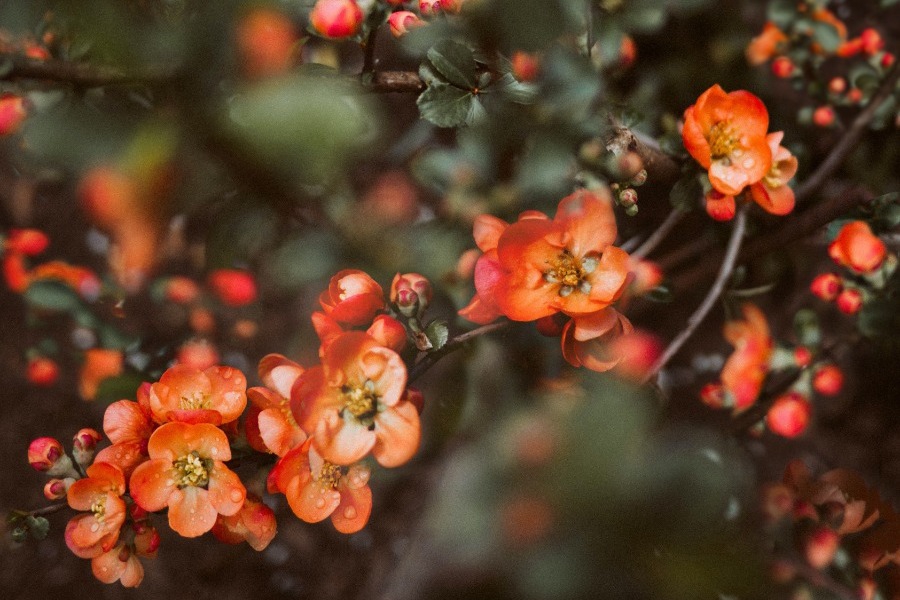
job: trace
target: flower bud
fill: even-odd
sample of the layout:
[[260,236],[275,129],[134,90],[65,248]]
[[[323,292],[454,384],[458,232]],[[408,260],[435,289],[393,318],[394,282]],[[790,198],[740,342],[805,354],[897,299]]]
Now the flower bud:
[[870,56],[874,55],[884,47],[884,41],[878,31],[872,28],[867,28],[861,32],[860,36],[863,52]]
[[871,273],[880,266],[886,255],[886,247],[882,240],[873,234],[868,224],[862,221],[852,221],[842,227],[828,249],[829,255],[837,264],[847,267],[857,273]]
[[632,188],[625,188],[619,192],[619,200],[620,204],[626,208],[629,208],[636,205],[638,200],[638,195],[636,191]]
[[813,387],[815,391],[822,395],[831,396],[837,395],[841,390],[843,386],[843,375],[841,370],[836,365],[828,364],[818,369],[813,376]]
[[845,92],[847,85],[846,79],[842,77],[834,77],[829,81],[828,88],[831,93],[836,94],[841,94]]
[[96,451],[96,447],[102,437],[96,430],[89,428],[83,428],[77,432],[73,439],[73,455],[76,461],[80,466],[85,467],[92,463]]
[[465,0],[440,0],[441,8],[444,12],[451,13],[459,13]]
[[405,327],[396,319],[388,315],[381,314],[377,316],[373,321],[372,325],[367,329],[367,333],[381,345],[397,352],[401,352],[405,346],[407,341],[407,332]]
[[49,239],[47,235],[41,231],[36,229],[12,229],[9,233],[5,243],[5,247],[7,251],[23,254],[27,256],[34,256],[43,252],[49,244]]
[[799,346],[794,349],[793,354],[794,360],[796,365],[801,368],[805,368],[810,364],[812,357],[810,350],[804,346]]
[[831,273],[826,273],[818,276],[813,280],[810,286],[811,292],[819,298],[826,301],[833,301],[842,290],[842,280],[838,275]]
[[779,56],[772,61],[771,68],[772,72],[776,77],[783,78],[791,77],[794,72],[795,67],[791,59],[785,56]]
[[817,108],[813,113],[812,119],[814,124],[823,128],[832,126],[835,121],[835,114],[834,109],[830,106],[826,105]]
[[165,282],[164,293],[166,299],[177,304],[188,304],[194,301],[198,297],[200,292],[199,287],[193,279],[183,276],[172,276]]
[[419,0],[419,6],[420,12],[423,16],[428,17],[433,16],[442,12],[444,8],[442,4],[441,0]]
[[862,295],[858,289],[845,289],[837,296],[836,304],[839,310],[844,313],[850,315],[854,314],[860,310],[863,302]]
[[889,52],[885,52],[881,57],[880,62],[881,67],[886,69],[890,67],[894,64],[895,60],[895,55]]
[[862,91],[858,88],[851,88],[847,93],[846,97],[849,102],[854,104],[859,103],[863,99],[863,95]]
[[540,69],[540,60],[536,54],[522,51],[516,51],[511,58],[511,67],[512,73],[517,80],[524,82],[530,82],[537,79]]
[[244,306],[251,303],[256,299],[257,293],[256,281],[252,274],[246,271],[234,269],[218,269],[209,274],[208,281],[209,285],[218,298],[227,306],[236,307]]
[[726,195],[712,188],[705,196],[705,207],[706,211],[710,217],[717,221],[727,221],[734,218],[736,211],[736,205],[734,196]]
[[341,39],[353,36],[358,30],[363,20],[363,13],[354,0],[318,0],[310,14],[310,21],[313,28],[322,36],[334,39]]
[[415,273],[408,273],[401,276],[398,272],[393,279],[390,290],[390,301],[395,304],[400,312],[405,316],[409,317],[421,315],[428,308],[433,296],[433,290],[429,281],[422,275]]
[[16,132],[27,115],[24,98],[13,94],[4,94],[0,96],[0,135],[8,135]]
[[631,185],[638,187],[642,185],[647,181],[648,177],[648,173],[646,169],[640,169],[634,176],[630,181]]
[[176,362],[200,370],[204,370],[218,364],[220,358],[218,353],[214,344],[204,339],[193,339],[187,341],[178,348],[176,355]]
[[75,479],[71,477],[61,478],[55,478],[48,481],[45,485],[43,491],[46,498],[52,501],[60,500],[66,498],[68,489],[75,481]]
[[393,36],[398,38],[407,33],[413,28],[421,26],[425,24],[418,15],[410,11],[398,11],[391,14],[388,19],[390,30]]
[[56,382],[59,372],[59,368],[54,360],[44,357],[35,357],[30,360],[27,366],[26,374],[28,381],[34,385],[41,387],[50,387]]
[[791,392],[778,398],[769,410],[766,417],[766,423],[772,432],[787,438],[793,438],[798,436],[806,430],[811,416],[811,406],[807,399],[797,392]]
[[819,525],[806,536],[803,542],[803,552],[807,562],[814,568],[821,569],[829,565],[833,560],[840,541],[839,535],[832,529],[825,525]]
[[636,205],[632,205],[625,208],[625,214],[630,217],[632,217],[638,214],[639,210],[638,206],[635,204]]
[[713,408],[719,409],[728,406],[726,399],[725,391],[722,385],[717,383],[708,383],[700,390],[700,397],[704,404]]
[[38,471],[45,472],[51,477],[70,476],[77,476],[70,458],[66,455],[60,442],[52,437],[41,437],[32,441],[28,449],[28,460],[31,466]]

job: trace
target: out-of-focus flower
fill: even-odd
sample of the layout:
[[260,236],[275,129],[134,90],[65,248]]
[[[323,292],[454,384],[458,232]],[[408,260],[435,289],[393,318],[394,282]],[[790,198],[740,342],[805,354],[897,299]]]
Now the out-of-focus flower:
[[168,507],[168,519],[170,527],[184,537],[196,537],[210,530],[215,523],[218,515],[233,515],[239,511],[245,499],[246,490],[238,477],[223,462],[231,459],[231,450],[225,433],[210,423],[193,423],[171,422],[160,426],[152,435],[148,444],[149,461],[139,464],[130,478],[130,492],[137,505],[151,513]]
[[807,398],[797,392],[790,392],[775,400],[766,415],[766,423],[771,431],[784,437],[791,438],[799,436],[806,430],[811,416],[811,406]]
[[56,362],[46,357],[38,356],[29,360],[26,371],[26,377],[28,381],[34,385],[42,387],[50,387],[57,381],[59,373],[59,368]]
[[363,528],[367,522],[372,508],[372,494],[368,485],[370,470],[360,462],[346,468],[324,460],[312,445],[311,439],[281,458],[272,470],[268,479],[270,491],[278,491],[285,495],[292,510],[298,518],[311,523],[322,521],[330,516],[334,527],[342,533],[354,533]]
[[24,255],[16,253],[8,253],[3,256],[3,275],[6,283],[10,290],[16,293],[24,293],[30,284],[30,276]]
[[810,288],[811,292],[820,299],[827,301],[835,300],[843,288],[843,283],[840,277],[833,273],[826,273],[817,276],[811,283]]
[[225,366],[213,366],[202,371],[188,366],[177,364],[165,371],[159,381],[150,386],[149,403],[153,418],[158,423],[177,421],[196,423],[206,422],[216,425],[233,421],[240,416],[246,406],[246,378],[239,370]]
[[261,551],[267,547],[277,533],[276,519],[274,512],[254,495],[248,494],[242,507],[238,512],[230,516],[219,515],[211,531],[218,540],[225,543],[236,544],[246,541],[254,550]]
[[177,304],[188,304],[194,301],[199,296],[200,290],[199,286],[193,279],[183,276],[172,276],[165,281],[164,288],[164,294],[166,299]]
[[176,352],[176,363],[200,370],[208,369],[216,364],[221,360],[215,346],[209,340],[203,339],[191,339],[182,344]]
[[70,507],[78,511],[91,511],[74,516],[67,525],[65,535],[66,544],[72,552],[81,558],[93,558],[111,549],[119,539],[120,529],[126,518],[126,505],[121,496],[125,493],[126,488],[124,475],[118,467],[103,462],[94,464],[87,468],[87,477],[72,484],[67,491],[67,499]]
[[257,296],[257,288],[256,281],[252,273],[244,270],[234,269],[219,269],[210,273],[208,277],[208,283],[214,294],[227,306],[236,307],[244,306],[253,302]]
[[28,256],[35,256],[40,254],[46,249],[49,244],[49,238],[45,233],[37,229],[12,229],[9,232],[4,243],[5,251],[10,252],[19,253]]
[[72,265],[63,261],[54,260],[35,266],[28,275],[29,284],[36,281],[46,280],[59,282],[68,286],[86,300],[93,301],[99,296],[101,285],[99,279],[95,273],[88,268]]
[[530,211],[522,214],[517,222],[511,225],[489,215],[481,215],[476,220],[473,231],[476,243],[484,253],[478,260],[475,271],[476,296],[459,314],[476,323],[487,323],[502,315],[517,321],[531,321],[559,312],[572,316],[582,316],[599,311],[615,302],[625,289],[629,266],[629,254],[611,245],[618,233],[609,193],[586,190],[579,190],[561,201],[553,221],[541,213]]
[[760,65],[766,62],[779,53],[788,40],[786,34],[772,22],[766,22],[761,33],[752,39],[746,50],[746,56],[749,63],[754,66]]
[[832,364],[828,364],[822,366],[816,370],[813,376],[813,389],[817,392],[824,395],[831,396],[837,395],[841,390],[843,386],[843,374],[840,368]]
[[818,525],[806,535],[803,541],[803,549],[804,555],[807,561],[813,568],[820,569],[824,568],[830,564],[834,558],[840,542],[840,536],[832,529],[826,525]]
[[784,133],[779,131],[767,135],[767,139],[772,155],[772,164],[768,171],[761,181],[750,186],[751,196],[755,202],[767,212],[777,215],[784,215],[789,213],[793,210],[795,203],[795,196],[793,190],[788,186],[788,182],[794,177],[798,168],[798,160],[786,148],[780,145]]
[[411,29],[425,25],[421,18],[411,11],[396,11],[391,14],[388,19],[390,30],[393,36],[398,38],[409,32]]
[[419,416],[414,406],[403,397],[407,376],[405,364],[395,352],[378,344],[372,337],[362,332],[351,331],[341,334],[326,349],[321,365],[307,370],[299,378],[293,389],[292,408],[298,425],[312,434],[316,449],[327,461],[342,465],[349,465],[361,459],[370,452],[381,465],[388,467],[398,466],[409,460],[418,448],[420,436]]
[[104,380],[121,374],[124,366],[124,355],[120,350],[97,348],[85,350],[84,359],[79,376],[79,394],[85,400],[94,400],[100,385]]
[[841,312],[850,315],[857,313],[863,305],[863,298],[861,293],[858,289],[852,288],[847,288],[840,292],[836,300],[836,305]]
[[768,370],[768,363],[772,352],[773,344],[765,317],[755,305],[747,303],[742,308],[744,320],[729,321],[724,327],[724,338],[736,348],[724,365],[721,376],[723,387],[734,399],[734,406],[736,411],[744,410],[756,401]]
[[136,466],[148,458],[147,447],[148,441],[155,428],[151,415],[149,399],[150,383],[145,382],[137,389],[137,402],[129,400],[120,400],[109,405],[104,413],[103,428],[112,445],[100,451],[95,459],[99,462],[107,462],[116,465],[125,473],[126,477],[130,476]]
[[540,58],[535,54],[522,51],[516,51],[511,58],[511,65],[512,73],[518,81],[529,82],[536,80],[540,70]]
[[294,24],[289,17],[280,11],[269,8],[255,8],[241,18],[238,24],[236,33],[239,58],[244,73],[250,78],[263,78],[287,72],[293,64],[298,37]]
[[769,121],[766,107],[758,97],[744,90],[726,93],[718,84],[702,94],[694,105],[686,109],[684,116],[683,139],[686,149],[704,168],[708,169],[710,182],[715,189],[724,195],[737,195],[747,186],[760,181],[769,171],[772,161],[772,155],[766,136]]
[[886,256],[886,248],[881,239],[874,235],[866,221],[852,221],[843,226],[834,240],[829,247],[829,256],[838,264],[846,267],[857,273],[870,273],[880,266]]
[[8,93],[0,95],[0,135],[9,135],[16,132],[19,128],[21,124],[27,116],[27,112],[24,98],[17,95]]

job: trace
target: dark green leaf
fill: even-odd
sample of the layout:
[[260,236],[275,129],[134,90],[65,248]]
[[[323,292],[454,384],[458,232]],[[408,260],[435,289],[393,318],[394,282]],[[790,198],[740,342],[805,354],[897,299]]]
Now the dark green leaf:
[[829,54],[833,53],[841,43],[841,38],[837,29],[832,24],[817,20],[813,20],[811,24],[815,41]]
[[49,522],[46,518],[39,516],[28,516],[25,521],[32,537],[37,540],[42,540],[47,537],[49,530]]
[[448,82],[454,86],[468,90],[475,88],[477,83],[476,64],[472,51],[468,47],[449,39],[443,39],[427,52],[427,58],[435,68],[444,78]]
[[517,81],[511,73],[506,73],[483,91],[486,93],[501,91],[510,101],[521,104],[532,104],[538,95],[538,87],[534,84]]
[[475,95],[470,92],[445,83],[434,82],[416,99],[422,117],[440,127],[455,127],[466,124],[470,124],[477,120],[484,112],[480,102]]
[[136,390],[144,380],[142,377],[135,373],[124,373],[124,374],[104,379],[99,385],[95,400],[102,405],[106,405],[121,399],[128,399],[135,398]]
[[693,210],[698,207],[703,196],[703,191],[696,174],[690,173],[677,181],[670,192],[670,202],[674,208],[687,212]]
[[821,340],[821,333],[818,318],[815,312],[810,309],[802,309],[796,313],[794,320],[794,328],[795,334],[798,340],[802,345],[814,347],[818,346]]
[[41,309],[60,312],[70,312],[79,308],[83,304],[76,293],[64,284],[52,281],[36,281],[29,286],[24,295],[25,300],[34,307]]
[[797,2],[793,0],[775,0],[768,3],[767,16],[768,20],[774,22],[780,29],[786,29],[798,15],[796,8]]
[[436,320],[429,323],[425,330],[425,334],[432,345],[432,350],[438,350],[444,346],[447,342],[449,333],[446,321]]

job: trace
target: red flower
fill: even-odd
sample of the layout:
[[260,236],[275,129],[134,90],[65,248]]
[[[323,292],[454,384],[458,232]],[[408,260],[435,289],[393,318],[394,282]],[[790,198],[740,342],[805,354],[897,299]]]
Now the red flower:
[[764,314],[753,304],[745,304],[742,308],[745,321],[736,320],[727,323],[724,330],[724,337],[736,348],[724,365],[721,376],[724,389],[733,396],[735,410],[740,411],[750,406],[756,401],[767,373],[769,360],[773,345],[768,326]]
[[347,269],[339,272],[331,278],[328,289],[320,294],[319,301],[326,315],[341,325],[350,326],[361,326],[369,324],[377,313],[384,308],[384,298],[382,288],[367,274],[358,270]]
[[248,494],[243,505],[239,511],[233,515],[227,516],[220,515],[211,531],[218,540],[230,544],[236,544],[246,541],[254,550],[259,551],[265,549],[277,533],[276,521],[274,513],[271,509],[260,501],[258,497]]
[[119,533],[126,516],[126,505],[121,497],[126,490],[124,474],[117,466],[99,462],[88,467],[86,478],[78,480],[70,486],[67,492],[68,505],[75,510],[90,512],[77,515],[70,520],[65,530],[65,539],[68,547],[73,553],[82,558],[93,558],[111,549],[119,539]]
[[0,135],[9,135],[16,132],[21,124],[27,116],[27,112],[24,98],[13,94],[6,93],[0,96]]
[[[279,456],[284,456],[287,452],[303,443],[307,438],[307,434],[300,428],[295,420],[290,407],[291,389],[304,370],[300,365],[279,354],[269,354],[261,359],[258,368],[259,377],[266,386],[249,388],[247,394],[253,405],[247,414],[248,430],[253,431],[251,422],[256,422],[255,435],[247,434],[252,446],[258,450],[272,452]],[[262,445],[261,449],[254,439],[257,434]]]
[[474,322],[487,323],[502,315],[517,321],[531,321],[560,312],[573,316],[585,315],[596,312],[612,304],[623,291],[628,273],[629,258],[627,253],[611,245],[618,234],[610,199],[588,190],[579,190],[561,201],[553,221],[541,213],[531,211],[523,214],[515,224],[509,225],[499,219],[486,215],[477,217],[474,228],[475,242],[484,253],[478,260],[475,270],[476,295],[467,307],[459,311],[461,315]]
[[811,406],[807,398],[797,392],[791,392],[778,398],[767,412],[766,423],[771,431],[784,437],[791,438],[799,436],[806,430],[811,416]]
[[40,254],[46,249],[49,244],[49,239],[45,233],[36,229],[11,229],[5,242],[5,249],[9,252],[19,253],[28,256],[34,256]]
[[744,187],[760,181],[769,170],[772,162],[772,154],[766,138],[768,123],[768,114],[765,106],[759,98],[748,92],[741,90],[726,94],[719,85],[714,85],[700,96],[695,104],[684,112],[683,142],[688,152],[705,168],[709,170],[709,178],[713,187],[722,194],[733,196],[742,191]]
[[208,279],[209,286],[219,299],[227,306],[236,307],[244,306],[253,302],[257,296],[257,285],[254,277],[250,272],[236,269],[218,269],[209,274]]
[[215,523],[218,515],[233,515],[239,511],[245,499],[246,491],[238,476],[228,469],[224,462],[231,459],[231,450],[225,433],[210,423],[192,424],[172,421],[161,426],[150,437],[148,448],[150,460],[139,465],[130,477],[130,490],[135,503],[143,509],[153,513],[168,507],[168,519],[171,528],[184,537],[196,537],[210,530]]
[[343,467],[324,460],[316,451],[311,439],[280,459],[269,475],[269,491],[278,491],[285,495],[293,512],[302,520],[312,523],[321,521],[330,516],[334,527],[342,533],[353,533],[363,528],[367,522],[372,509],[372,494],[368,484],[370,473],[368,468],[358,463],[348,467]]
[[326,349],[321,365],[305,371],[297,381],[293,391],[292,407],[296,420],[304,430],[311,432],[317,451],[329,462],[345,465],[358,461],[370,452],[381,465],[388,467],[398,466],[409,460],[418,448],[420,433],[419,416],[414,406],[403,397],[407,374],[404,362],[395,352],[378,344],[372,337],[362,332],[351,331],[338,336]]
[[149,403],[153,418],[158,424],[170,421],[180,421],[194,423],[206,422],[216,425],[233,421],[239,417],[246,406],[246,379],[242,373],[234,368],[223,366],[214,366],[203,371],[187,366],[177,364],[164,372],[159,382],[152,384],[150,388]]
[[836,263],[849,268],[857,273],[870,273],[880,266],[886,255],[886,248],[883,242],[873,234],[868,224],[862,221],[852,221],[843,226],[835,239],[829,247],[829,255]]

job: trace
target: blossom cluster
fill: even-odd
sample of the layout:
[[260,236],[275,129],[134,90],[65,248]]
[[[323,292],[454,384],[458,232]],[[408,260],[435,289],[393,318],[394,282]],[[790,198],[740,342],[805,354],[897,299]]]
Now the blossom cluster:
[[829,246],[828,253],[835,263],[849,271],[848,277],[836,273],[819,274],[809,286],[814,295],[828,302],[834,301],[839,310],[847,314],[856,314],[865,303],[873,299],[884,286],[897,267],[897,256],[888,250],[883,241],[873,233],[869,225],[863,221],[854,220],[843,225]]
[[736,198],[743,193],[772,215],[784,215],[792,212],[795,202],[794,192],[788,183],[797,172],[798,160],[781,144],[783,131],[767,133],[769,121],[768,112],[762,101],[750,92],[740,90],[727,93],[717,84],[702,93],[696,103],[685,110],[682,134],[684,146],[690,154],[708,173],[709,186],[705,196],[707,214],[717,220],[730,220],[736,213]]
[[364,528],[372,509],[371,468],[364,460],[370,455],[381,467],[397,467],[407,462],[419,448],[421,393],[407,389],[407,368],[399,353],[407,345],[407,331],[400,319],[420,319],[432,297],[430,282],[416,273],[395,276],[388,303],[380,286],[362,271],[348,270],[337,273],[319,299],[322,310],[312,315],[320,341],[320,363],[307,369],[283,356],[271,353],[259,362],[259,375],[263,385],[247,388],[246,376],[232,367],[214,365],[203,369],[179,362],[167,369],[157,382],[141,384],[134,400],[122,399],[107,406],[102,427],[111,444],[97,452],[102,435],[86,428],[75,436],[71,459],[55,438],[37,438],[29,449],[29,464],[51,477],[44,490],[48,499],[66,499],[70,508],[79,511],[66,528],[66,543],[77,556],[92,560],[92,570],[99,580],[136,586],[144,572],[138,557],[154,557],[160,542],[151,515],[166,509],[169,527],[184,537],[196,537],[210,531],[220,540],[231,544],[246,541],[258,551],[266,547],[276,533],[274,512],[246,487],[229,465],[234,458],[232,446],[245,446],[277,458],[267,477],[267,492],[285,495],[290,508],[300,519],[314,524],[329,517],[337,530],[349,534]]
[[[613,305],[628,293],[643,293],[659,284],[658,271],[632,260],[628,253],[613,245],[617,236],[617,227],[610,194],[605,188],[579,190],[562,200],[553,219],[537,211],[527,211],[511,224],[490,215],[480,215],[474,223],[474,239],[481,253],[474,267],[475,297],[458,313],[474,323],[487,324],[502,316],[514,321],[537,321],[542,332],[561,336],[562,354],[570,364],[607,372],[627,357],[642,363],[652,362],[653,343],[632,344],[634,327]],[[636,277],[635,273],[645,273],[648,277]],[[628,290],[631,282],[638,283]]]

